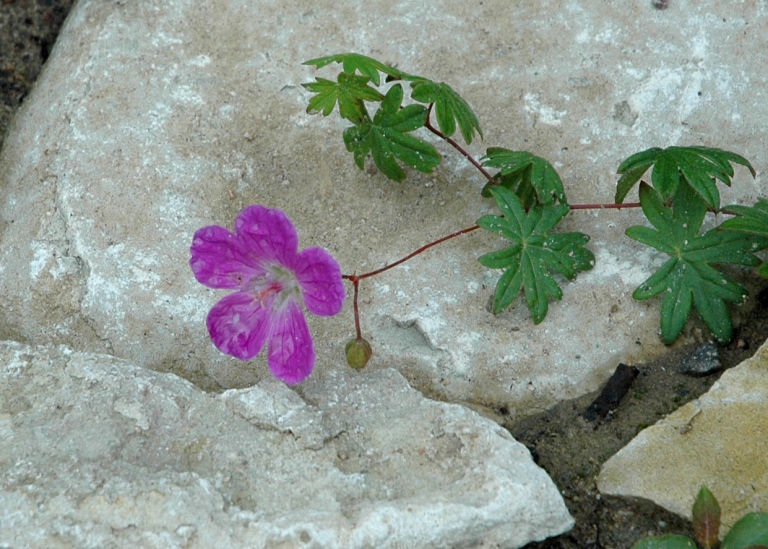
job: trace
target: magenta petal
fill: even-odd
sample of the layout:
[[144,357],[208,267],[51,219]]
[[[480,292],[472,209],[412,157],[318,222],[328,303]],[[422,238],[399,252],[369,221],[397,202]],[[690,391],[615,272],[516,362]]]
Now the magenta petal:
[[325,250],[320,248],[309,248],[302,251],[298,256],[294,265],[295,274],[300,286],[305,305],[310,312],[322,316],[331,316],[337,314],[342,308],[345,296],[345,291],[339,266],[335,259]]
[[243,360],[249,360],[258,354],[264,346],[270,331],[271,316],[252,295],[244,292],[237,292],[224,297],[212,308],[207,318],[207,325],[212,341],[220,351]]
[[295,259],[298,246],[298,235],[293,225],[284,212],[280,210],[266,208],[260,205],[251,205],[243,210],[235,220],[235,229],[244,246],[254,258],[276,261],[285,266],[290,266]]
[[244,282],[254,277],[264,275],[264,270],[257,265],[249,265],[245,263],[247,259],[240,240],[235,234],[220,226],[208,226],[200,229],[194,234],[191,250],[190,266],[197,280],[201,283],[212,288],[240,288]]
[[312,339],[306,321],[299,305],[293,301],[289,301],[278,314],[273,317],[273,328],[269,341],[268,352],[269,356],[268,361],[271,372],[278,378],[289,384],[295,384],[301,382],[309,376],[313,368],[315,357]]

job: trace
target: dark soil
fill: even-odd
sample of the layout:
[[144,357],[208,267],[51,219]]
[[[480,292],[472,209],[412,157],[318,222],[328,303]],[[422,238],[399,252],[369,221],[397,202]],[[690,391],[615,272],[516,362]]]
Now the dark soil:
[[11,118],[26,96],[49,55],[64,20],[75,0],[0,0],[0,149]]
[[[577,524],[571,531],[559,537],[528,545],[526,549],[628,549],[640,537],[669,533],[692,534],[690,523],[649,502],[603,497],[597,491],[595,481],[602,463],[624,446],[641,430],[708,390],[720,373],[702,377],[691,377],[677,372],[679,362],[698,347],[694,345],[673,350],[657,362],[633,365],[641,371],[620,405],[604,419],[589,422],[582,415],[598,393],[587,395],[575,400],[561,403],[544,413],[516,421],[508,419],[506,426],[515,438],[526,445],[539,465],[547,471],[559,488]],[[24,100],[50,52],[60,28],[74,0],[0,0],[0,149],[12,116]],[[768,335],[768,305],[758,303],[753,312],[743,318],[733,343],[719,349],[720,360],[726,369],[734,366],[752,355]],[[754,290],[764,289],[765,281],[753,279],[749,285]]]
[[[692,536],[692,528],[689,522],[647,501],[602,496],[597,490],[595,481],[602,464],[631,440],[640,431],[707,391],[725,370],[703,377],[694,377],[677,372],[680,362],[697,349],[699,345],[690,345],[669,352],[658,361],[634,365],[640,372],[619,406],[603,420],[588,421],[582,416],[598,393],[589,394],[574,400],[561,403],[542,414],[508,422],[506,426],[514,437],[528,447],[537,463],[547,471],[560,490],[576,523],[571,531],[558,537],[527,545],[525,549],[628,549],[639,539],[646,536],[673,533]],[[753,311],[743,318],[732,343],[717,350],[724,369],[735,366],[755,353],[768,335],[768,291],[765,280],[755,279],[747,281],[747,286],[763,290]]]

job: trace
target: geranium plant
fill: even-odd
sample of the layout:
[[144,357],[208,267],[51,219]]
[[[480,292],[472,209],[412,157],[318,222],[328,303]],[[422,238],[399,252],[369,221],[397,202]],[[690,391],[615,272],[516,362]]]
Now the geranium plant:
[[[768,247],[768,202],[762,199],[753,206],[720,206],[719,183],[731,186],[735,164],[757,173],[744,156],[704,146],[653,148],[632,155],[618,166],[619,177],[613,203],[569,204],[562,179],[550,162],[532,153],[492,147],[477,160],[453,137],[458,131],[466,144],[483,135],[479,121],[467,102],[450,85],[413,75],[364,55],[349,53],[311,59],[304,64],[320,68],[335,64],[342,66],[334,81],[319,77],[303,86],[313,93],[306,111],[327,116],[335,111],[350,124],[343,132],[344,144],[361,170],[369,157],[385,176],[400,183],[407,177],[406,167],[429,174],[443,159],[435,146],[418,136],[418,130],[432,132],[465,158],[486,178],[479,195],[493,199],[500,214],[482,216],[475,224],[427,244],[394,263],[367,273],[342,275],[335,260],[324,250],[313,248],[298,253],[296,231],[283,212],[259,206],[248,207],[237,217],[235,234],[215,225],[198,230],[193,241],[191,266],[198,281],[210,287],[237,290],[215,305],[206,321],[213,343],[223,352],[247,361],[268,345],[269,366],[277,377],[294,384],[309,376],[314,362],[314,349],[301,308],[319,315],[338,314],[344,298],[342,278],[352,282],[356,337],[345,346],[349,365],[363,368],[374,352],[360,329],[358,298],[359,283],[396,266],[444,241],[482,228],[508,238],[509,246],[477,255],[484,266],[501,270],[493,298],[493,313],[500,313],[522,293],[536,325],[546,318],[550,300],[564,297],[558,275],[570,280],[596,263],[594,255],[586,246],[590,238],[582,232],[559,233],[556,226],[573,210],[603,208],[641,208],[651,226],[628,227],[627,236],[670,256],[668,261],[632,293],[637,301],[661,296],[660,327],[666,344],[677,339],[694,308],[718,342],[726,343],[734,336],[728,303],[743,303],[748,291],[722,272],[720,265],[760,266],[758,273],[768,277],[768,266],[755,254]],[[703,230],[706,214],[728,214],[731,218],[712,230]],[[639,182],[639,203],[623,202]],[[411,89],[407,101],[404,84]],[[649,183],[641,180],[650,171]],[[368,108],[377,105],[373,116]]]
[[[493,312],[503,311],[522,291],[535,324],[545,320],[550,299],[560,300],[563,294],[555,275],[571,279],[594,265],[594,254],[585,247],[590,237],[580,232],[558,233],[557,224],[573,209],[640,207],[653,228],[645,226],[628,227],[627,236],[669,255],[670,259],[632,294],[638,301],[662,295],[660,322],[663,340],[668,344],[677,339],[694,307],[717,341],[726,343],[734,336],[727,302],[741,303],[748,294],[744,287],[727,277],[718,265],[758,266],[763,262],[754,254],[768,247],[768,202],[762,200],[752,207],[734,205],[721,208],[718,182],[731,186],[735,165],[745,166],[755,177],[756,171],[744,157],[724,150],[702,146],[653,148],[632,155],[618,166],[619,178],[613,204],[569,204],[561,178],[550,162],[532,153],[493,147],[477,160],[452,137],[458,132],[467,144],[483,134],[478,119],[467,102],[447,84],[405,72],[364,55],[347,53],[312,59],[304,63],[319,69],[334,64],[342,65],[335,81],[322,78],[302,85],[313,93],[306,111],[328,116],[335,110],[351,124],[343,133],[344,144],[362,170],[369,155],[378,169],[391,180],[403,181],[406,176],[403,165],[428,174],[442,161],[438,149],[417,135],[417,130],[428,131],[442,139],[473,164],[486,180],[480,195],[494,200],[501,214],[481,217],[475,226],[460,230],[420,249],[387,269],[442,241],[482,228],[506,237],[510,247],[478,255],[482,265],[503,270],[495,289]],[[736,216],[713,230],[702,230],[706,213]],[[640,183],[639,203],[623,203],[635,184]],[[356,287],[361,280],[385,269],[362,275],[345,275]],[[410,87],[410,104],[404,104],[404,84]],[[758,273],[768,276],[768,268],[764,263]],[[650,171],[650,183],[640,181]],[[377,104],[373,116],[368,109]]]

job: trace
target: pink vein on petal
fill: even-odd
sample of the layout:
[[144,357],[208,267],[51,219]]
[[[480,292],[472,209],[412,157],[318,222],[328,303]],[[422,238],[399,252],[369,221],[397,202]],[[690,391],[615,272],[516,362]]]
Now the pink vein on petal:
[[292,267],[298,248],[298,235],[292,223],[283,211],[276,209],[271,209],[258,205],[253,205],[244,209],[235,220],[235,230],[251,256],[261,259],[276,261],[285,266]]
[[263,276],[265,270],[256,264],[246,264],[247,255],[239,238],[234,234],[223,227],[214,225],[201,228],[195,233],[190,251],[191,255],[190,264],[196,279],[201,283],[212,288],[227,288],[231,289],[240,288],[245,281],[257,276]]
[[342,308],[345,296],[345,290],[341,276],[340,267],[334,258],[325,250],[321,248],[309,248],[304,250],[298,255],[294,267],[296,277],[301,289],[305,305],[310,312],[320,316],[331,316],[337,314]]
[[295,384],[301,382],[309,376],[313,368],[315,357],[312,339],[306,321],[299,305],[294,301],[290,301],[284,308],[271,319],[274,323],[268,346],[268,364],[274,376],[289,384]]
[[270,326],[271,320],[268,310],[271,306],[271,299],[266,308],[261,307],[258,301],[252,296],[245,292],[236,292],[221,299],[211,310],[207,318],[207,325],[211,339],[218,349],[227,354],[243,360],[248,360],[259,354],[271,332]]

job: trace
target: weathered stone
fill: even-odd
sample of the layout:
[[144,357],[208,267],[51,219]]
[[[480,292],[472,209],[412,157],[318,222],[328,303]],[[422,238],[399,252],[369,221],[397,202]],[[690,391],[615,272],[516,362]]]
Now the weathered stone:
[[752,358],[725,372],[705,395],[687,404],[655,425],[644,430],[629,444],[605,463],[598,479],[598,488],[605,494],[646,498],[678,514],[690,518],[692,504],[701,486],[706,485],[718,499],[722,510],[722,535],[740,518],[747,513],[757,511],[768,512],[768,376],[768,344],[764,344]]
[[33,347],[5,341],[0,344],[0,541],[8,547],[181,547],[198,548],[321,547],[325,548],[486,546],[515,547],[565,531],[574,523],[550,478],[533,463],[527,450],[496,424],[463,407],[426,400],[393,369],[383,369],[364,377],[340,371],[306,384],[306,401],[274,379],[248,389],[209,394],[174,375],[152,372],[111,356],[76,352],[64,347]]
[[[193,232],[205,224],[230,225],[243,206],[257,202],[284,209],[298,226],[304,246],[324,246],[338,258],[345,274],[379,268],[442,236],[472,224],[495,207],[479,196],[483,178],[447,146],[439,145],[446,161],[432,176],[409,171],[407,182],[398,184],[356,168],[340,137],[345,122],[304,113],[310,93],[300,86],[315,76],[334,77],[301,65],[309,57],[354,50],[450,84],[476,109],[486,137],[468,147],[479,158],[487,145],[529,150],[549,159],[562,174],[570,203],[612,202],[618,163],[632,153],[652,145],[704,144],[737,150],[762,170],[768,165],[768,150],[762,146],[768,106],[759,93],[766,85],[768,21],[762,3],[727,4],[710,0],[656,10],[647,1],[613,6],[557,0],[533,3],[490,0],[483,3],[417,2],[194,0],[110,2],[83,0],[75,6],[42,76],[16,120],[0,159],[1,220],[0,261],[0,337],[36,343],[63,343],[78,349],[109,353],[157,370],[176,372],[204,388],[243,387],[269,376],[262,357],[247,366],[217,352],[208,340],[203,318],[222,293],[200,287],[186,265]],[[484,308],[500,273],[480,266],[476,257],[505,244],[498,236],[477,232],[446,243],[381,276],[363,282],[361,289],[362,325],[375,353],[367,372],[395,365],[417,389],[443,399],[528,414],[599,387],[618,362],[631,363],[664,350],[658,338],[658,301],[634,302],[630,294],[664,258],[624,236],[624,228],[642,221],[639,211],[573,211],[562,228],[590,233],[597,262],[594,270],[565,285],[563,302],[552,303],[547,320],[535,327],[522,299],[495,317]],[[316,376],[337,369],[353,329],[350,303],[338,318],[310,320],[319,351]],[[724,192],[724,201],[755,198],[762,187],[739,168],[733,191]]]

